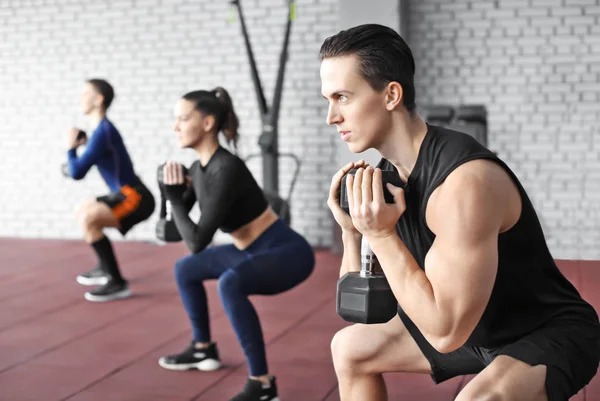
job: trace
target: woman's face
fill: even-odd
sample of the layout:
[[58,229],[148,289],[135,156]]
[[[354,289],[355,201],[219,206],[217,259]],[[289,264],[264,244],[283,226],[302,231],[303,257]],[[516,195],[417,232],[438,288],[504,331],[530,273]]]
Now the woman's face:
[[210,132],[214,124],[214,117],[210,115],[206,116],[197,110],[194,103],[184,99],[180,99],[177,103],[175,109],[175,123],[174,130],[177,134],[179,144],[181,148],[192,148],[199,144]]

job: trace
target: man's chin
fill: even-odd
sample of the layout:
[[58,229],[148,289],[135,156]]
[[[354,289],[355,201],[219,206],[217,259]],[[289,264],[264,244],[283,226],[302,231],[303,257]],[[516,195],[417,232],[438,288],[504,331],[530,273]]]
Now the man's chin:
[[363,148],[365,147],[355,143],[348,143],[348,148],[350,151],[351,152],[356,154],[361,153],[367,150],[369,148]]
[[179,145],[180,149],[185,149],[192,148],[194,147],[194,143],[187,141],[179,141]]

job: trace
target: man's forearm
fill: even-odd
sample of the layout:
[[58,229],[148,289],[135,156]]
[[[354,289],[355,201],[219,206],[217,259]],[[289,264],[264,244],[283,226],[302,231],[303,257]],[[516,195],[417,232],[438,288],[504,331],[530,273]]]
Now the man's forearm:
[[395,236],[384,238],[368,238],[371,248],[377,257],[378,261],[382,268],[398,302],[403,309],[428,340],[433,341],[441,340],[446,334],[448,326],[448,316],[442,312],[436,302],[432,285],[424,272],[418,265],[416,261],[399,237]]
[[349,272],[356,271],[360,271],[361,262],[360,259],[360,248],[362,235],[359,233],[342,232],[343,250],[343,255],[340,270],[340,277]]

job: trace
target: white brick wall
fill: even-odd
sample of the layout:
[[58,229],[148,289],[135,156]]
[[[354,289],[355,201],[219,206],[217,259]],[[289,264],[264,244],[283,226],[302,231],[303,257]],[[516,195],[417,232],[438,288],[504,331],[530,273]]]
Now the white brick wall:
[[[106,77],[115,85],[117,96],[110,115],[122,133],[139,173],[157,195],[154,174],[157,163],[172,157],[189,164],[194,154],[178,150],[172,136],[172,107],[178,96],[189,90],[223,85],[230,90],[242,122],[241,155],[258,151],[259,118],[238,20],[230,24],[228,3],[205,0],[104,0],[96,3],[83,0],[13,0],[0,2],[0,173],[3,189],[0,195],[0,236],[81,238],[71,211],[86,197],[107,191],[95,168],[82,183],[63,179],[58,168],[65,157],[64,142],[66,128],[85,121],[76,115],[82,80],[92,76]],[[553,255],[562,258],[600,259],[600,44],[600,0],[412,0],[409,6],[409,40],[417,61],[418,103],[484,103],[489,109],[491,146],[519,175],[538,209]],[[326,104],[320,99],[318,49],[323,39],[338,30],[340,0],[298,0],[298,17],[293,26],[280,123],[280,151],[295,151],[305,160],[293,199],[293,225],[315,245],[329,245],[332,240],[331,218],[325,202],[330,179],[338,164],[336,147],[345,146],[325,124]],[[272,97],[286,13],[284,0],[244,0],[247,22],[266,95]],[[130,239],[152,239],[156,216],[131,232]],[[285,193],[292,171],[286,160],[281,163],[280,189]],[[249,163],[259,182],[262,176],[260,160]]]
[[[75,206],[89,196],[104,193],[106,189],[95,167],[84,181],[65,180],[59,173],[59,167],[65,158],[64,139],[68,127],[86,121],[77,116],[79,96],[83,81],[89,77],[105,77],[114,85],[117,96],[109,114],[124,137],[138,173],[156,195],[155,170],[158,163],[171,157],[190,164],[194,154],[177,149],[172,130],[174,102],[185,91],[222,85],[230,91],[241,120],[241,155],[257,152],[260,122],[238,19],[231,23],[228,2],[207,0],[104,0],[97,2],[82,0],[14,0],[0,2],[0,163],[2,189],[0,196],[0,236],[81,238],[81,234],[72,214]],[[335,170],[335,136],[324,123],[327,104],[320,99],[318,50],[323,39],[336,31],[338,0],[309,0],[297,2],[297,19],[293,24],[280,121],[280,150],[298,153],[304,163],[293,197],[293,225],[315,245],[330,245],[332,235],[330,214],[325,204],[329,180]],[[267,98],[271,99],[277,71],[287,9],[284,0],[244,0],[243,4],[261,77]],[[129,238],[153,239],[157,211],[152,219],[134,229]],[[280,189],[286,194],[293,167],[284,159],[280,166]],[[261,164],[257,158],[250,166],[257,179],[262,179]]]
[[443,104],[478,103],[487,105],[489,116],[489,143],[519,176],[538,210],[553,255],[558,258],[585,259],[600,259],[600,0],[504,0],[492,1],[448,0],[413,0],[410,5],[410,42],[417,64],[417,102]]

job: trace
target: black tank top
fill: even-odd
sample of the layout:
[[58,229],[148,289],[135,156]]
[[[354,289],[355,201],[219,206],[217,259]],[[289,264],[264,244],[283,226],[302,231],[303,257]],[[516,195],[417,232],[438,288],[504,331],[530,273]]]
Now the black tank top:
[[[540,223],[532,204],[518,179],[505,163],[469,135],[428,124],[428,131],[423,141],[413,170],[410,174],[405,192],[407,208],[396,225],[396,231],[419,265],[423,270],[425,257],[435,238],[426,223],[425,214],[427,202],[432,193],[454,169],[466,162],[476,159],[488,159],[501,165],[517,185],[522,201],[522,212],[516,224],[507,232],[499,234],[498,243],[499,254],[497,276],[489,302],[480,321],[465,345],[489,348],[496,347],[512,342],[537,328],[551,319],[560,319],[598,323],[598,318],[594,309],[582,299],[573,285],[562,275],[548,249]],[[382,159],[377,166],[385,170],[397,170],[389,161]],[[411,320],[399,307],[400,318]]]

